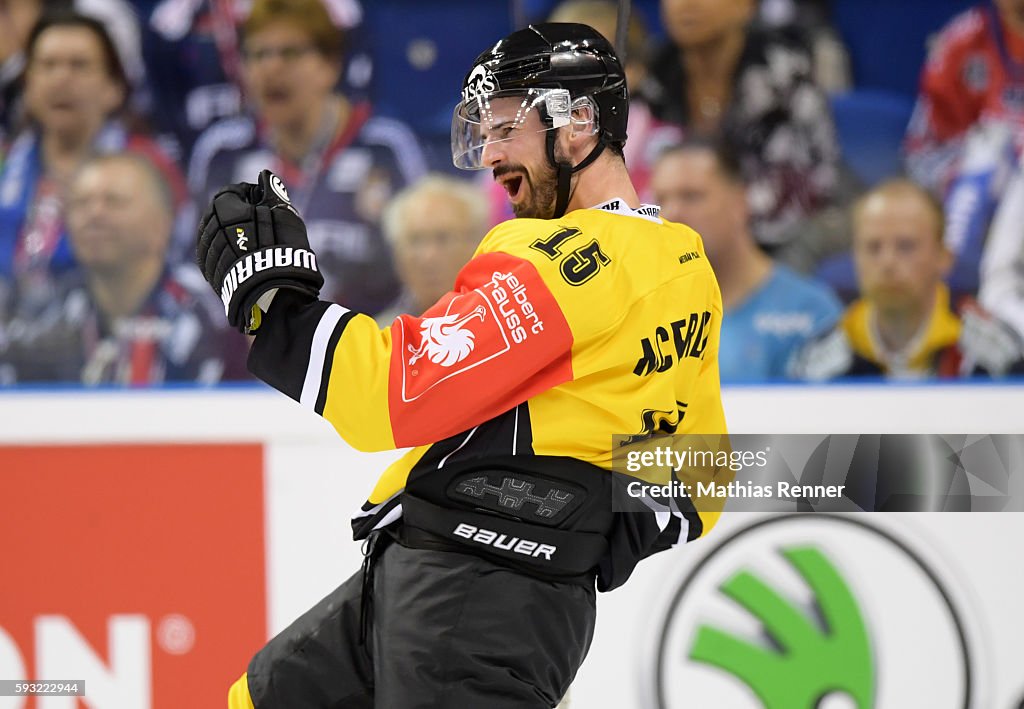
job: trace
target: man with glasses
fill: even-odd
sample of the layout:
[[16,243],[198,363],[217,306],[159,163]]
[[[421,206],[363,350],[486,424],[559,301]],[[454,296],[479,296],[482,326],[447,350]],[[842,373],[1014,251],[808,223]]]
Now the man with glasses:
[[271,168],[280,177],[301,211],[326,280],[324,294],[365,313],[376,314],[395,301],[399,289],[387,244],[380,230],[381,212],[392,194],[425,173],[425,159],[413,134],[400,122],[375,116],[369,103],[354,103],[336,90],[342,72],[345,36],[332,22],[322,0],[257,0],[242,27],[242,79],[254,115],[226,119],[210,127],[197,139],[190,163],[189,182],[199,204],[205,203],[220,186]]

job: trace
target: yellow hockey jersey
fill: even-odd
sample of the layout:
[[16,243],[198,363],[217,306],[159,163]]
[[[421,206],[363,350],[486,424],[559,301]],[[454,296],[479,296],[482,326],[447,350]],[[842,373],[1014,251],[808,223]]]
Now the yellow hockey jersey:
[[[412,449],[384,471],[353,523],[357,539],[401,518],[402,493],[411,474],[427,474],[461,460],[503,456],[557,456],[575,458],[607,471],[612,468],[613,435],[643,437],[658,433],[726,434],[717,363],[722,312],[721,293],[699,236],[688,227],[662,220],[653,205],[632,210],[619,199],[592,208],[576,210],[556,220],[516,219],[502,223],[488,233],[448,294],[421,316],[403,315],[381,330],[371,318],[323,301],[307,302],[291,293],[279,293],[257,332],[248,363],[253,373],[326,418],[352,447],[365,451],[408,447]],[[627,545],[636,559],[708,532],[719,513],[669,506],[652,512],[648,530]]]

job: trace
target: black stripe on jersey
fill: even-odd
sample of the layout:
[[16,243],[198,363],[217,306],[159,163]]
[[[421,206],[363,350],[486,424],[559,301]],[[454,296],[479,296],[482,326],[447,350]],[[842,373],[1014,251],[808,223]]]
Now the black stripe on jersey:
[[[321,320],[331,304],[315,300],[310,300],[309,296],[290,290],[283,289],[278,291],[268,312],[264,316],[249,353],[247,363],[251,373],[296,401],[300,401],[306,377],[314,335]],[[353,314],[345,313],[340,319],[331,336],[331,344],[336,346],[338,338]],[[331,362],[333,349],[329,350],[324,362]],[[321,391],[327,381],[325,376],[320,383]]]
[[661,531],[648,549],[643,553],[645,557],[667,550],[678,544],[681,526],[681,518],[673,513],[670,519],[664,530]]
[[[668,538],[666,532],[659,529],[655,511],[641,501],[628,499],[619,497],[619,504],[629,507],[616,513],[615,525],[608,538],[609,546],[607,553],[600,563],[597,587],[601,592],[609,591],[623,584],[629,577],[640,560],[654,553],[668,548],[678,538],[679,518],[673,518],[666,527],[671,528],[675,525],[676,537],[663,546],[659,543]],[[616,475],[617,484],[624,484],[627,476]]]
[[[687,538],[687,542],[692,541],[700,537],[703,532],[703,522],[697,510],[694,505],[691,497],[685,494],[679,494],[672,497],[670,501],[673,520],[680,516],[687,520],[688,524]],[[679,531],[677,527],[675,540],[672,542],[677,544]],[[676,482],[680,482],[674,473],[672,473],[672,480]]]
[[362,505],[363,514],[355,516],[351,521],[353,533],[353,539],[358,540],[365,539],[376,527],[378,523],[382,520],[397,506],[401,504],[402,494],[395,494],[384,503],[377,505],[367,502]]
[[493,418],[468,431],[464,431],[432,445],[410,471],[410,478],[457,462],[484,457],[514,455],[533,455],[532,438],[532,426],[528,404],[524,403]]
[[344,331],[350,319],[353,317],[354,313],[350,311],[341,316],[329,340],[326,351],[321,379],[319,392],[318,392],[314,409],[317,414],[322,416],[326,403],[327,394],[333,363],[333,354]]
[[[679,544],[683,518],[688,521],[687,537],[685,541],[689,542],[699,538],[703,531],[703,523],[689,498],[675,498],[671,516],[668,523],[643,556],[648,556],[671,548]],[[677,512],[675,506],[680,508]]]
[[532,445],[532,426],[528,402],[524,402],[516,407],[513,411],[513,418],[514,416],[512,439],[515,443],[513,453],[517,455],[523,454],[532,455],[534,452]]
[[684,496],[672,498],[678,509],[678,513],[682,515],[687,521],[689,525],[687,536],[687,542],[692,541],[700,537],[703,533],[703,522],[690,497]]

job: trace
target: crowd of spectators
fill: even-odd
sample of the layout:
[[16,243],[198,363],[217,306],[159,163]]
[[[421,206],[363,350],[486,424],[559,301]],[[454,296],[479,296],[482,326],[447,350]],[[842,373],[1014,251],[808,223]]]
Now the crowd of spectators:
[[[383,328],[404,312],[420,313],[447,291],[491,224],[511,216],[504,194],[485,174],[471,181],[443,161],[445,136],[419,134],[372,104],[373,74],[359,49],[387,39],[364,34],[365,7],[354,0],[0,0],[0,386],[36,382],[131,386],[181,382],[208,384],[245,378],[246,338],[224,328],[219,302],[190,263],[198,211],[224,183],[252,180],[265,167],[280,175],[305,222],[325,276],[324,297],[374,316]],[[901,153],[902,171],[870,184],[854,173],[842,151],[829,99],[857,86],[851,62],[826,0],[659,0],[657,17],[633,11],[623,47],[631,101],[625,161],[643,199],[662,205],[662,218],[689,224],[701,234],[723,292],[722,382],[813,381],[863,375],[896,379],[1010,375],[1024,370],[1024,0],[986,0],[952,17],[931,40]],[[614,0],[545,0],[539,20],[586,22],[615,42],[618,13]],[[849,260],[853,282],[842,284],[819,266],[836,254]],[[456,102],[455,88],[438,103]]]

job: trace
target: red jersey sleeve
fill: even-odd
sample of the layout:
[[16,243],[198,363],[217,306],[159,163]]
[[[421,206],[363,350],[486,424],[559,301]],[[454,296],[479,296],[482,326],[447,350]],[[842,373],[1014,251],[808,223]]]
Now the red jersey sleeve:
[[461,272],[453,290],[420,316],[403,315],[381,330],[371,318],[323,301],[303,301],[287,291],[278,293],[257,334],[250,353],[249,366],[254,374],[326,418],[349,444],[364,451],[429,444],[469,429],[572,377],[572,333],[559,304],[531,261],[501,252],[489,252],[476,256]]

